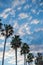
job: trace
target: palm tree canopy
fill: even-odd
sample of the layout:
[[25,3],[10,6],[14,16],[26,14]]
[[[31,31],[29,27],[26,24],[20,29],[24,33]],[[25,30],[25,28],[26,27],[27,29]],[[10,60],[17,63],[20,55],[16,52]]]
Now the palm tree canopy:
[[37,54],[36,60],[39,61],[37,60],[41,61],[42,59],[42,54],[41,53],[37,53]]
[[38,57],[42,57],[42,54],[41,53],[37,53]]
[[21,52],[20,50],[22,56],[23,53],[24,54],[26,54],[30,51],[29,48],[28,44],[24,43],[22,47],[21,48]]
[[7,38],[11,35],[13,34],[13,27],[9,24],[10,25],[4,24],[4,26],[2,30],[2,35],[6,36]]
[[37,56],[35,62],[36,65],[42,65],[39,63],[42,63],[42,54],[41,53],[37,53]]
[[11,48],[16,49],[14,48],[19,48],[21,46],[21,42],[22,43],[20,38],[19,35],[14,35],[16,36],[12,37],[11,46]]
[[29,63],[33,61],[34,55],[31,53],[30,52],[27,56],[27,62]]

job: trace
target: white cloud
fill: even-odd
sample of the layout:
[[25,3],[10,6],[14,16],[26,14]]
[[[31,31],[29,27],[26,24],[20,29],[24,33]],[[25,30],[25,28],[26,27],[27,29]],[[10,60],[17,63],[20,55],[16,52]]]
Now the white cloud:
[[[0,51],[0,61],[2,60],[3,53],[4,43],[5,42],[1,42],[0,45],[0,50],[2,49],[2,51]],[[9,51],[5,51],[5,59],[9,58],[11,56],[13,56],[9,54],[12,52],[12,49],[9,49]],[[10,43],[7,42],[6,44],[6,48],[10,47]]]
[[9,14],[15,16],[15,10],[14,10],[11,8],[6,8],[0,15],[1,18],[2,16],[5,20],[7,18]]
[[25,35],[27,32],[27,34],[31,34],[30,30],[30,26],[29,28],[28,23],[23,23],[25,24],[21,25],[17,33],[21,36]]
[[[2,42],[0,42],[0,50],[1,48],[3,52],[4,45],[4,41]],[[6,50],[8,46],[9,47],[10,47],[10,43],[7,42],[6,45]]]
[[42,53],[43,53],[43,50],[41,49],[38,50],[36,51],[37,50],[33,51],[35,50],[29,52],[33,53],[39,53],[37,52]]
[[[11,48],[10,50],[5,52],[5,59],[6,59],[12,56],[14,52],[13,50],[13,53]],[[2,57],[3,52],[1,50],[0,52],[0,59],[1,61]],[[11,52],[12,52],[12,53],[11,54]]]
[[30,26],[29,28],[28,23],[26,23],[25,26],[26,32],[27,34],[31,34],[30,30]]
[[0,34],[0,40],[4,40],[4,36],[1,35],[1,32]]
[[4,10],[4,13],[6,13],[12,10],[10,9],[12,8],[8,8]]
[[[18,62],[18,65],[23,65],[24,61],[23,58]],[[21,61],[22,59],[23,61]]]
[[17,16],[19,16],[19,20],[20,19],[28,18],[30,16],[26,13],[21,13]]
[[31,51],[29,52],[36,53],[38,52],[43,53],[43,44],[39,45],[30,45],[30,49]]
[[31,9],[32,13],[34,13],[35,15],[36,11],[35,9]]
[[10,12],[11,10],[11,8],[8,8],[4,10],[3,13],[0,14],[0,17],[7,18],[9,14],[6,12]]
[[[21,57],[20,53],[20,49],[19,47],[17,55],[18,61],[18,65],[21,64],[23,64],[24,61],[22,60],[24,59],[23,54]],[[13,64],[15,64],[15,51],[11,52],[13,53],[10,53],[9,57],[11,55],[13,57],[11,59],[9,58],[8,63]],[[14,55],[13,56],[13,54],[14,54]]]
[[[17,63],[19,64],[17,65],[20,65],[24,63],[24,59],[23,61],[24,57],[19,54],[18,53],[17,59],[18,59]],[[15,56],[13,56],[12,59],[9,59],[8,63],[13,64],[15,64]]]
[[39,28],[35,29],[36,32],[41,31],[43,31],[43,28]]
[[0,52],[0,62],[2,59],[2,52]]
[[17,33],[22,36],[25,35],[24,30],[23,32],[24,27],[22,25],[18,30],[18,32]]
[[[14,49],[11,49],[9,45],[9,43],[6,45],[9,46],[10,49],[9,49],[10,50],[5,52],[5,60],[7,60],[9,64],[10,63],[10,64],[15,64],[15,52]],[[23,55],[22,56],[20,55],[20,48],[17,50],[17,57],[18,57],[18,65],[23,64],[24,61],[23,61],[24,58]],[[3,53],[2,51],[0,51],[0,62],[2,60],[2,56],[4,56],[2,55]],[[12,52],[13,51],[13,52]],[[7,59],[8,59],[8,60]]]
[[28,23],[24,23],[20,25],[19,25],[18,21],[15,20],[15,22],[13,26],[14,30],[16,33],[14,34],[18,35],[23,36],[27,34],[31,34],[30,27],[29,28]]
[[19,25],[15,19],[14,27],[13,25],[14,29],[18,29],[19,27]]
[[31,34],[30,29],[28,26],[26,29],[27,33],[26,31],[27,34]]
[[0,43],[0,48],[3,48],[4,43]]
[[7,18],[8,14],[2,13],[1,15],[0,13],[0,17],[3,17],[4,19]]
[[19,10],[21,10],[21,7],[16,8]]
[[39,20],[35,19],[31,21],[31,24],[38,24],[39,22]]
[[12,8],[16,8],[14,7],[21,5],[25,3],[25,0],[13,0],[12,3]]

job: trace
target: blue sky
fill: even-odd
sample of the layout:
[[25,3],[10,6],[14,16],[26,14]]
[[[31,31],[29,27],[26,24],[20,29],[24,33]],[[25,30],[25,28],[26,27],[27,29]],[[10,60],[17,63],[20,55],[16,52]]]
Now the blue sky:
[[[4,23],[7,24],[5,23],[10,24],[13,26],[14,30],[15,33],[13,34],[19,34],[22,39],[22,41],[28,43],[30,45],[30,49],[32,53],[36,53],[39,52],[43,53],[43,49],[42,51],[43,47],[43,0],[8,0],[10,1],[6,0],[0,0],[0,17],[2,20],[3,25]],[[10,46],[10,42],[8,38],[7,42],[6,47],[5,62],[5,65],[14,65],[15,63],[15,52],[13,51],[12,53],[12,50]],[[4,41],[4,37],[0,35],[0,65],[1,65],[2,56],[3,48]],[[23,65],[24,60],[23,62],[23,56],[21,56],[19,52],[20,50],[19,48],[18,50],[18,56],[19,54],[18,59],[19,57],[18,61],[18,65]]]

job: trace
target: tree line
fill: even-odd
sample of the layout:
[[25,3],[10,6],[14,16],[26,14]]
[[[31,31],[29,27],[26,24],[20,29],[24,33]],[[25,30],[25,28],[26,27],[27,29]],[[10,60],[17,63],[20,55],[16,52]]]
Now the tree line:
[[[24,55],[24,65],[27,65],[28,62],[28,65],[30,64],[31,62],[33,62],[34,56],[33,53],[30,53],[30,48],[28,44],[22,41],[22,40],[19,35],[14,35],[14,30],[13,29],[13,27],[10,24],[3,24],[1,23],[1,19],[0,19],[0,33],[1,33],[1,35],[3,35],[5,37],[5,42],[4,42],[3,57],[2,57],[2,65],[4,65],[5,49],[6,49],[6,42],[7,42],[7,40],[10,36],[13,36],[13,37],[11,38],[10,46],[11,46],[11,48],[13,48],[13,50],[15,50],[15,56],[16,58],[15,59],[16,60],[16,65],[17,65],[17,50],[18,48],[21,48],[20,53],[21,55]],[[39,56],[36,57],[36,59],[35,59],[35,65],[39,65],[42,62],[42,56],[41,53],[36,54]],[[14,35],[14,36],[13,35]],[[41,61],[41,62],[40,61]],[[40,62],[40,63],[39,63]]]

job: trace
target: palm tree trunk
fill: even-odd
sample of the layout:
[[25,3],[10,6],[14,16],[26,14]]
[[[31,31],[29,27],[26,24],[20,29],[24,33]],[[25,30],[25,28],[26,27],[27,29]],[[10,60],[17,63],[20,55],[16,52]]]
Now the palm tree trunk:
[[26,63],[26,54],[24,54],[24,65],[28,65]]
[[27,64],[30,65],[30,63]]
[[17,65],[17,49],[16,47],[15,51],[16,63],[16,65]]
[[2,63],[2,65],[4,65],[4,58],[5,54],[6,42],[7,38],[5,37],[4,47],[3,52]]

